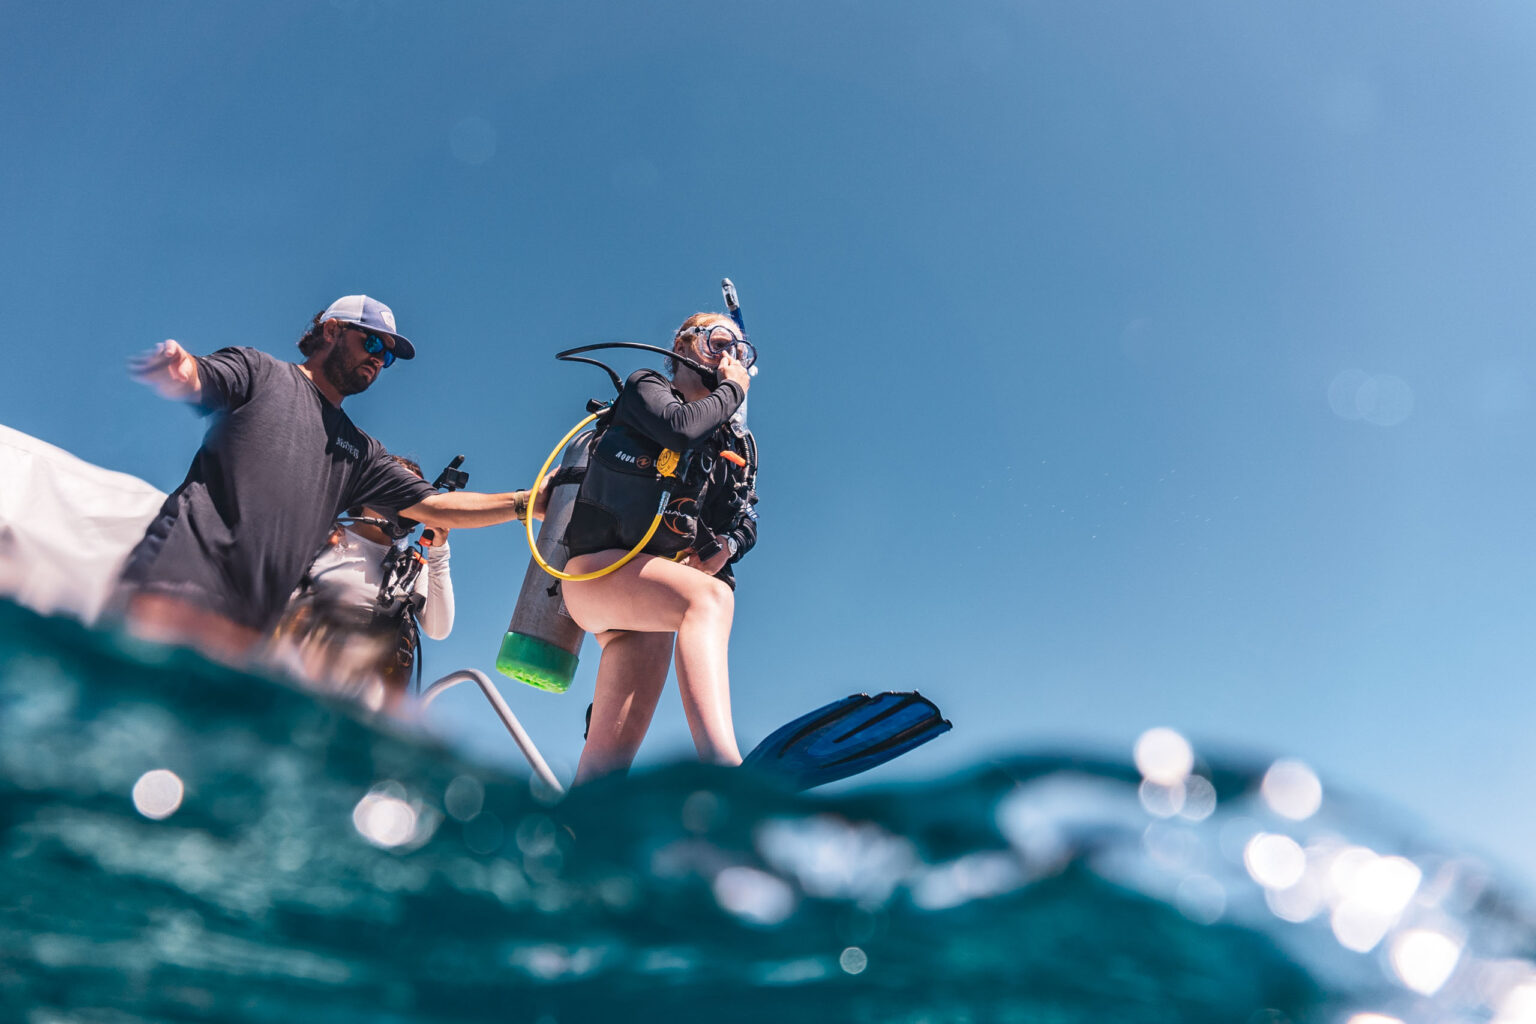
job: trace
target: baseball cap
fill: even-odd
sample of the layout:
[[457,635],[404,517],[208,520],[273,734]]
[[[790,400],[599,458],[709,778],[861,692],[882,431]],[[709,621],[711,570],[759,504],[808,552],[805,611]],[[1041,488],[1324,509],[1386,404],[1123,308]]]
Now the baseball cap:
[[320,317],[321,322],[334,319],[371,331],[388,335],[395,339],[394,352],[397,358],[412,359],[415,353],[413,345],[404,337],[397,333],[395,317],[390,308],[377,300],[365,295],[351,295],[340,298],[331,304]]

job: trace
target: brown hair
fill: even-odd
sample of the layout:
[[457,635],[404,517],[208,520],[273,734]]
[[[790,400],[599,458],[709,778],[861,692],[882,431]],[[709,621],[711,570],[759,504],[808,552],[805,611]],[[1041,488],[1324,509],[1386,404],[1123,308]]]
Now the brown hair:
[[322,310],[313,317],[305,332],[298,341],[298,347],[302,354],[307,358],[318,348],[323,340],[323,317],[326,310]]

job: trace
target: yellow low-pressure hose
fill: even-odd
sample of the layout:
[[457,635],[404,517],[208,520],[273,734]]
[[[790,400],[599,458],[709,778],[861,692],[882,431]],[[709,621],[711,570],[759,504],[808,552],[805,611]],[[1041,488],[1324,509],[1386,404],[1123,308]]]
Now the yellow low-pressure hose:
[[[653,522],[637,545],[611,565],[588,573],[570,574],[551,567],[540,554],[534,533],[532,512],[541,486],[553,462],[575,435],[598,417],[599,413],[592,413],[583,419],[559,441],[540,469],[529,494],[527,508],[524,518],[528,542],[533,559],[548,574],[562,581],[585,581],[599,578],[617,570],[639,555],[657,531],[670,498],[670,486],[663,491]],[[676,453],[665,449],[657,459],[658,467],[664,477],[673,477],[679,459]]]

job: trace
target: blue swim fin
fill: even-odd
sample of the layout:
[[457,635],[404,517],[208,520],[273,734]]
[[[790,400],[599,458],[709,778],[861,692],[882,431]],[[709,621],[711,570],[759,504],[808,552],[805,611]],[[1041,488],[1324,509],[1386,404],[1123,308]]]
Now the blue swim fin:
[[782,780],[795,789],[804,789],[845,778],[886,762],[938,736],[952,727],[933,703],[915,691],[851,695],[797,718],[769,735],[744,760],[744,765]]

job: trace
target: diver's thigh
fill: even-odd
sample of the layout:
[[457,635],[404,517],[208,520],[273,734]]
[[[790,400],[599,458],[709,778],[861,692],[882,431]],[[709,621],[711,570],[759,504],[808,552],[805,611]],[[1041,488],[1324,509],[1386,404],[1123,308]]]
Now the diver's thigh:
[[[567,581],[562,588],[567,609],[572,618],[588,632],[619,630],[668,633],[675,631],[690,606],[708,595],[710,586],[725,586],[695,569],[649,555],[642,555],[616,571],[600,578],[586,581]],[[580,557],[602,565],[604,552]]]

